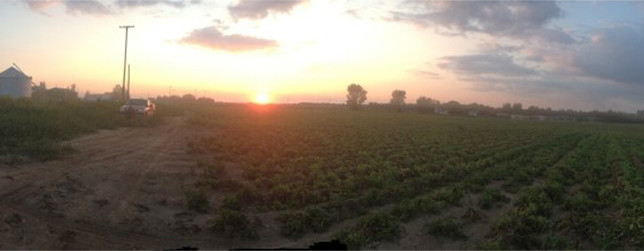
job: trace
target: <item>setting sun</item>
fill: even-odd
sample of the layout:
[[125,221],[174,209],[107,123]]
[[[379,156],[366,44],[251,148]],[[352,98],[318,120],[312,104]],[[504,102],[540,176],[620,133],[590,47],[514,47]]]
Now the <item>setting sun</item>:
[[268,94],[264,93],[257,93],[255,97],[254,102],[258,104],[268,104],[270,102],[270,98],[269,98]]

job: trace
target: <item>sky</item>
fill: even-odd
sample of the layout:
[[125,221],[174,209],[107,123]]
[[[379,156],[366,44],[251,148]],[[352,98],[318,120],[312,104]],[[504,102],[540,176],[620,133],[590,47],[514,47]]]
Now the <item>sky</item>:
[[413,103],[422,95],[444,102],[454,100],[464,104],[477,103],[498,107],[507,102],[555,109],[636,111],[644,108],[644,1],[513,1],[321,0],[40,0],[36,1],[2,0],[0,4],[0,68],[9,68],[14,62],[37,83],[43,81],[50,87],[66,87],[75,83],[80,92],[103,93],[122,83],[125,31],[118,26],[135,25],[128,33],[128,62],[131,66],[131,92],[133,97],[192,94],[227,102],[250,102],[260,93],[277,103],[314,102],[344,103],[347,86],[353,82],[367,89],[367,102],[387,103],[394,89],[406,90],[407,103]]

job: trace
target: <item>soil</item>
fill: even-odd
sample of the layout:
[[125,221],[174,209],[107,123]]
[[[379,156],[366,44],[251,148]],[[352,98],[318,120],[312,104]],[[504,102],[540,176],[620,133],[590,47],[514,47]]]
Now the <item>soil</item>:
[[[330,234],[310,235],[296,242],[279,236],[279,226],[275,225],[276,212],[259,215],[265,226],[260,232],[260,241],[229,240],[208,230],[208,221],[213,218],[213,214],[202,214],[188,210],[185,193],[195,187],[203,175],[194,156],[188,153],[188,140],[204,133],[186,123],[185,117],[168,117],[163,125],[150,128],[122,128],[115,130],[104,130],[65,142],[77,151],[54,161],[0,167],[0,241],[0,249],[173,249],[185,247],[204,249],[221,249],[245,247],[307,247],[317,241],[327,241]],[[212,203],[222,198],[210,198]]]
[[[334,234],[355,224],[355,219],[333,224],[326,233],[308,233],[296,241],[280,236],[280,226],[276,219],[281,212],[270,212],[254,214],[262,223],[258,230],[259,240],[247,240],[231,239],[209,230],[209,221],[215,217],[214,213],[199,213],[187,209],[186,192],[193,191],[203,180],[203,170],[197,164],[199,159],[213,158],[189,152],[189,140],[217,133],[187,124],[185,117],[170,117],[162,125],[150,128],[122,128],[115,130],[104,130],[65,142],[77,151],[58,160],[10,166],[0,166],[0,243],[0,249],[175,249],[186,247],[206,249],[257,248],[307,248],[316,242],[330,241]],[[370,248],[385,249],[476,249],[476,242],[490,231],[490,224],[505,214],[511,207],[515,199],[513,194],[504,193],[511,201],[488,210],[481,210],[476,207],[477,195],[470,195],[463,205],[450,207],[437,215],[419,217],[402,225],[404,230],[400,240],[375,244]],[[451,216],[462,219],[465,215],[474,215],[481,218],[464,226],[463,231],[470,238],[465,241],[455,241],[425,234],[422,228],[425,223],[435,219]],[[217,208],[226,193],[213,190],[209,198],[211,208]],[[226,163],[226,176],[231,177],[242,176],[235,163]],[[496,182],[490,185],[499,188],[501,183]]]

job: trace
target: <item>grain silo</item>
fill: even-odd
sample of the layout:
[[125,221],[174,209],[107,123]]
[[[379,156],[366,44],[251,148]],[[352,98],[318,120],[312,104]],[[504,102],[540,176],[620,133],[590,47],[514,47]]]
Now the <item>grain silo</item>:
[[28,76],[18,69],[12,66],[6,70],[0,73],[0,96],[10,96],[14,98],[27,97],[31,97],[32,91],[32,78]]

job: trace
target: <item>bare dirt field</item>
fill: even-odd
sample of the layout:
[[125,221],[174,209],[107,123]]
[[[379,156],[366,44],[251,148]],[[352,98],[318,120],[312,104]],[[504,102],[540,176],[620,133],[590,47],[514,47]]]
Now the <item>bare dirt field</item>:
[[204,231],[209,216],[188,212],[185,200],[185,193],[199,178],[196,162],[187,152],[186,143],[189,138],[198,136],[196,131],[185,123],[184,116],[167,119],[165,124],[152,128],[123,128],[116,130],[105,130],[66,142],[77,151],[59,160],[15,166],[0,166],[0,240],[0,249],[120,249],[143,248],[166,249],[187,246],[203,248],[216,248],[231,247],[234,243],[216,238],[210,231]]

